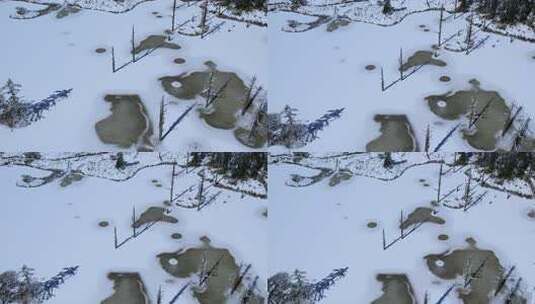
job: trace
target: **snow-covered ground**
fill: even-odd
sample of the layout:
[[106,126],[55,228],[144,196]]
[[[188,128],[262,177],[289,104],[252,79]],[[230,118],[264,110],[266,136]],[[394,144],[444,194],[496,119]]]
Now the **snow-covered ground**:
[[[477,33],[478,40],[490,36],[484,45],[467,55],[463,52],[453,52],[442,49],[436,52],[431,48],[438,40],[440,12],[436,9],[443,2],[447,10],[451,8],[451,1],[432,1],[435,10],[414,13],[407,16],[407,12],[426,10],[426,1],[412,1],[392,1],[394,7],[407,7],[402,11],[397,11],[388,18],[381,14],[381,6],[372,1],[356,2],[335,6],[326,4],[333,2],[340,3],[344,1],[311,1],[309,6],[298,9],[299,14],[280,7],[269,13],[269,42],[270,112],[280,112],[286,104],[298,109],[300,119],[312,121],[330,109],[346,108],[341,118],[332,122],[330,126],[319,134],[321,138],[299,150],[314,151],[365,151],[366,144],[379,136],[380,124],[373,121],[376,114],[405,114],[412,125],[421,150],[425,140],[426,128],[430,124],[432,136],[431,148],[436,147],[440,141],[458,122],[443,120],[431,112],[424,97],[469,89],[471,79],[477,79],[481,84],[481,89],[497,91],[505,100],[509,108],[513,103],[523,107],[524,117],[531,117],[535,111],[532,100],[535,90],[530,84],[535,66],[535,48],[533,44],[482,31]],[[413,75],[382,93],[381,86],[381,67],[384,71],[385,84],[399,78],[398,66],[401,47],[405,60],[419,50],[434,51],[447,65],[443,67],[425,66]],[[465,38],[468,22],[468,15],[454,17],[445,11],[443,27],[443,40],[458,32],[463,31],[460,37],[453,39],[461,42]],[[318,16],[339,17],[351,22],[331,32],[327,31],[329,21],[309,30],[301,32],[288,32],[305,28],[302,24],[319,21]],[[440,151],[464,151],[475,150],[462,137],[459,131],[450,138]],[[450,76],[451,82],[440,82],[440,76]],[[366,65],[375,65],[377,69],[370,71],[366,69]],[[298,21],[294,28],[288,25],[290,20]],[[520,25],[517,30],[510,29],[511,33],[523,32]],[[281,147],[273,147],[273,151],[281,151]],[[532,37],[531,32],[523,34]]]
[[[19,269],[23,264],[35,268],[37,277],[49,278],[66,266],[80,266],[78,274],[65,282],[48,303],[99,303],[113,293],[113,282],[107,279],[108,272],[139,272],[143,281],[151,303],[155,303],[159,285],[164,293],[163,303],[167,303],[191,279],[178,279],[165,272],[160,265],[157,254],[202,246],[202,236],[209,237],[211,247],[228,249],[240,266],[252,265],[241,286],[249,286],[254,276],[259,276],[256,293],[265,294],[268,267],[267,262],[267,200],[220,188],[222,192],[214,202],[200,210],[167,206],[162,203],[169,198],[172,167],[167,164],[159,165],[162,161],[156,153],[125,156],[126,162],[139,162],[120,171],[115,168],[109,154],[92,156],[77,160],[63,161],[35,161],[29,165],[41,168],[79,170],[85,175],[82,179],[64,187],[59,179],[39,187],[23,188],[21,175],[44,176],[49,174],[45,171],[19,165],[0,166],[0,182],[3,195],[0,222],[0,235],[3,243],[0,255],[0,272]],[[171,211],[168,215],[176,218],[178,223],[161,222],[117,249],[114,248],[114,227],[117,228],[119,242],[131,235],[132,208],[136,207],[137,217],[150,206],[164,207]],[[199,183],[199,169],[190,168],[188,173],[177,167],[174,187],[176,196],[189,187]],[[177,303],[197,303],[188,288]],[[184,156],[166,155],[163,162],[176,160],[182,165]],[[63,154],[48,154],[47,158],[58,158],[68,156]],[[170,237],[175,233],[180,233],[183,237],[177,240]],[[108,221],[109,227],[99,227],[100,221]],[[193,194],[187,193],[178,202]]]
[[[165,93],[158,79],[164,76],[174,76],[196,71],[206,71],[205,61],[213,61],[219,70],[236,73],[247,85],[255,75],[258,84],[267,90],[267,28],[230,20],[209,17],[213,25],[225,22],[218,30],[204,38],[176,35],[171,42],[180,45],[180,50],[161,48],[139,61],[113,74],[111,64],[111,48],[114,47],[118,67],[130,59],[131,26],[135,26],[137,44],[149,35],[164,35],[164,31],[171,27],[173,0],[126,1],[120,5],[112,1],[71,2],[88,8],[60,19],[56,18],[57,11],[37,18],[24,20],[9,18],[16,15],[16,7],[24,7],[31,10],[42,9],[46,6],[17,1],[0,1],[0,26],[4,46],[0,51],[0,84],[2,85],[10,78],[23,85],[21,94],[30,100],[39,100],[58,89],[74,89],[70,97],[45,113],[45,118],[27,127],[13,130],[0,125],[0,151],[90,151],[115,150],[119,147],[102,143],[95,132],[95,123],[110,115],[110,104],[103,99],[106,94],[138,94],[145,106],[154,129],[158,126],[160,102],[163,95],[169,103],[177,99]],[[217,129],[206,124],[197,113],[192,112],[166,140],[154,149],[162,151],[168,150],[177,151],[236,151],[251,150],[235,139],[231,131]],[[201,12],[197,4],[188,6],[177,0],[176,23],[177,27],[196,15],[198,20]],[[166,130],[191,103],[178,101],[167,106]],[[177,58],[184,58],[186,63],[178,64],[173,62]],[[101,54],[94,52],[98,48],[103,48],[107,51]],[[95,8],[109,10],[113,12],[95,10]]]
[[[429,270],[423,257],[429,254],[441,254],[455,249],[468,248],[467,239],[472,237],[479,249],[492,250],[506,270],[516,266],[506,294],[518,279],[522,278],[521,289],[528,298],[535,280],[534,259],[530,249],[535,222],[528,214],[535,208],[534,201],[512,196],[508,197],[505,193],[482,188],[475,190],[478,194],[488,190],[488,194],[476,205],[466,211],[446,207],[442,204],[454,206],[462,203],[463,187],[442,201],[440,207],[432,207],[431,202],[437,198],[437,188],[440,166],[436,161],[444,158],[450,163],[454,155],[432,155],[430,160],[422,153],[394,154],[395,161],[407,160],[389,170],[384,169],[378,154],[364,154],[326,159],[313,158],[293,164],[294,160],[288,159],[270,167],[270,205],[269,240],[270,276],[280,272],[291,272],[296,269],[306,271],[309,280],[319,280],[336,268],[349,267],[348,274],[326,292],[327,298],[320,303],[370,303],[382,295],[382,284],[376,280],[377,273],[406,274],[414,291],[416,303],[423,303],[427,291],[430,303],[436,303],[453,282],[462,282],[462,277],[455,280],[440,279]],[[404,211],[404,219],[418,207],[435,208],[435,216],[444,219],[444,224],[425,223],[413,232],[387,249],[383,250],[382,232],[384,228],[387,245],[399,236],[400,211]],[[329,187],[330,176],[308,187],[294,187],[306,183],[307,179],[292,177],[293,173],[305,177],[319,174],[318,168],[336,169],[337,165],[341,171],[350,170],[353,174],[350,179]],[[442,178],[442,197],[458,185],[466,182],[465,168],[455,173],[444,166],[444,174]],[[462,303],[453,290],[442,303]],[[530,192],[522,182],[517,182],[518,190]],[[437,238],[442,234],[449,236],[448,240],[442,241]],[[505,303],[495,298],[491,303]],[[377,223],[376,227],[367,227],[371,223]],[[328,155],[314,154],[316,158]]]

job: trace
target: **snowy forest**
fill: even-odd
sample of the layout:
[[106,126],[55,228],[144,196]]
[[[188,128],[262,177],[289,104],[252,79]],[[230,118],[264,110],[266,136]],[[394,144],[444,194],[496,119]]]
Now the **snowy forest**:
[[507,304],[535,304],[535,264],[533,238],[535,219],[535,72],[535,0],[0,0],[0,194],[0,304]]
[[354,302],[380,304],[403,303],[464,303],[532,303],[535,275],[529,242],[535,216],[534,155],[530,153],[345,153],[300,153],[272,155],[270,159],[270,216],[272,239],[270,254],[269,303],[341,303]]
[[[180,153],[44,153],[0,153],[0,177],[3,192],[8,199],[2,202],[2,219],[0,226],[2,238],[11,245],[3,248],[0,258],[0,303],[92,303],[115,304],[138,303],[197,303],[201,304],[224,303],[263,303],[267,296],[267,156],[263,153],[210,154]],[[6,234],[13,226],[18,228]]]

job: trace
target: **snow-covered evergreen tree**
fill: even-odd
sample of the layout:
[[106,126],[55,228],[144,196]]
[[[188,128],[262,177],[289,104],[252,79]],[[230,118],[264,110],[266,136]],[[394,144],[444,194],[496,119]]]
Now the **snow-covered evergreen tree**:
[[283,145],[289,148],[301,147],[317,139],[318,137],[318,133],[330,124],[330,122],[341,117],[341,113],[345,110],[341,109],[330,110],[318,119],[309,123],[303,123],[297,119],[297,114],[298,110],[287,105],[280,114],[270,114],[269,123],[269,130],[268,134],[271,145]]
[[79,265],[74,267],[67,267],[62,270],[58,274],[46,281],[41,283],[41,291],[38,297],[39,301],[46,301],[54,296],[54,291],[60,287],[60,285],[64,284],[66,279],[75,275],[76,275]]
[[43,118],[43,113],[56,105],[57,101],[67,98],[73,89],[55,91],[49,96],[42,100],[38,101],[27,102],[20,94],[21,89],[21,85],[14,82],[9,78],[4,86],[0,88],[0,124],[4,124],[11,128],[16,128],[25,127]]
[[0,304],[22,303],[26,304],[33,303],[42,303],[48,300],[54,296],[54,291],[59,288],[59,286],[63,284],[67,278],[74,276],[78,270],[78,266],[65,268],[55,276],[46,281],[41,281],[35,277],[33,269],[25,265],[23,265],[20,271],[11,271],[0,273]]
[[330,110],[327,113],[315,121],[308,124],[307,129],[307,142],[310,142],[318,138],[317,133],[322,130],[329,125],[330,122],[341,117],[341,115],[344,110],[344,108],[340,109]]
[[306,278],[306,274],[304,271],[296,270],[291,274],[285,273],[278,273],[268,279],[269,304],[313,304],[325,298],[325,292],[334,285],[336,281],[342,278],[346,275],[348,268],[347,268],[334,269],[329,275],[317,282],[311,282]]

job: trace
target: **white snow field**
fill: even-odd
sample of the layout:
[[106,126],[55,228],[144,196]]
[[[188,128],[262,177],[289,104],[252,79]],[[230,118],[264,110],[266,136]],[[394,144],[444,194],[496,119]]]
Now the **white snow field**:
[[[218,70],[235,73],[248,85],[256,75],[258,85],[267,90],[267,36],[266,27],[209,16],[208,20],[213,26],[214,32],[204,37],[175,34],[169,42],[180,45],[180,49],[159,48],[134,64],[130,64],[116,73],[112,73],[111,48],[114,48],[118,67],[130,60],[132,26],[135,26],[136,44],[151,35],[166,35],[165,31],[171,28],[173,0],[166,0],[117,2],[110,0],[96,1],[53,2],[31,1],[0,1],[0,30],[4,46],[0,52],[0,84],[4,85],[8,78],[23,85],[21,94],[29,100],[39,100],[60,89],[73,89],[69,99],[60,101],[52,110],[44,112],[45,118],[27,127],[12,130],[0,124],[1,151],[91,151],[116,150],[120,147],[101,142],[95,131],[95,124],[110,115],[110,103],[103,101],[106,94],[138,94],[148,113],[155,135],[158,126],[160,103],[164,95],[167,104],[165,130],[194,102],[205,102],[199,96],[193,100],[181,101],[165,92],[158,79],[165,76],[175,76],[208,69],[204,63],[210,61],[216,64]],[[151,138],[157,151],[243,151],[252,150],[235,139],[231,131],[215,128],[204,122],[196,111],[190,113],[164,141],[158,144],[156,135]],[[27,2],[81,6],[83,10],[57,19],[57,11],[32,19],[17,19],[17,6],[28,10],[45,10],[46,6]],[[194,18],[197,23],[201,12],[197,3],[189,5],[179,0],[177,4],[176,17],[176,28]],[[261,13],[245,17],[261,21],[265,16]],[[186,61],[179,65],[173,61],[180,57]],[[105,48],[105,53],[96,53],[97,48]]]
[[[432,113],[424,97],[431,95],[441,95],[471,88],[470,79],[478,79],[481,89],[498,92],[508,106],[522,106],[524,118],[534,116],[535,105],[532,101],[535,89],[531,84],[535,67],[535,46],[531,43],[483,31],[474,26],[478,42],[488,37],[482,45],[470,53],[449,51],[443,47],[438,50],[432,48],[438,41],[440,13],[438,9],[444,3],[443,41],[460,31],[461,35],[449,41],[449,46],[462,43],[466,36],[470,14],[452,16],[451,9],[454,1],[392,0],[393,7],[406,9],[385,17],[381,11],[382,7],[378,1],[310,1],[308,6],[292,11],[286,1],[273,1],[272,10],[269,15],[269,42],[270,112],[280,112],[286,104],[298,109],[300,119],[308,121],[315,120],[330,109],[346,108],[341,118],[334,121],[323,131],[319,133],[319,139],[298,150],[315,152],[320,151],[366,151],[366,144],[378,137],[381,125],[373,120],[376,114],[406,115],[414,131],[419,150],[423,150],[427,125],[431,131],[431,151],[460,120],[445,120]],[[404,62],[417,51],[432,51],[436,59],[444,61],[447,65],[442,67],[427,64],[414,74],[383,92],[381,88],[381,68],[384,69],[385,86],[399,78],[399,64],[400,48],[403,49]],[[466,122],[462,119],[463,124],[442,147],[440,151],[472,151],[477,149],[465,142],[460,130],[466,128]],[[532,39],[535,33],[523,26],[500,29],[510,34],[519,35]],[[338,18],[349,23],[331,32],[327,31],[332,20]],[[327,22],[309,30],[302,24],[318,21],[318,16],[329,18]],[[501,139],[500,134],[494,134],[499,139],[496,148],[510,149],[510,138]],[[452,78],[448,83],[440,81],[441,75]],[[278,152],[286,149],[276,146],[271,149]],[[375,70],[366,70],[367,65],[375,65]],[[482,22],[475,15],[474,23]],[[495,29],[496,25],[488,24],[489,29]]]
[[[425,255],[450,253],[454,250],[468,248],[467,239],[472,238],[477,248],[493,251],[505,271],[516,266],[504,289],[496,298],[490,296],[490,302],[469,301],[463,303],[505,303],[503,297],[509,295],[518,279],[522,278],[518,291],[532,304],[530,296],[535,279],[534,262],[531,248],[535,222],[533,218],[534,201],[471,184],[476,195],[489,191],[485,197],[466,211],[443,206],[462,206],[467,167],[454,172],[444,165],[442,180],[442,197],[459,185],[464,185],[441,201],[440,206],[433,206],[429,203],[437,198],[437,188],[440,166],[436,160],[444,159],[451,164],[454,154],[432,154],[429,160],[424,153],[393,154],[394,161],[407,160],[389,170],[384,169],[378,154],[363,154],[333,158],[333,154],[314,154],[311,158],[296,162],[288,157],[277,158],[284,160],[270,166],[270,209],[269,238],[270,276],[279,272],[306,271],[308,280],[319,280],[336,268],[349,267],[346,277],[340,279],[326,293],[326,298],[320,303],[423,303],[426,291],[428,295],[428,303],[436,303],[453,283],[463,283],[462,276],[442,280],[431,272],[424,259]],[[411,233],[406,233],[416,225],[405,229],[405,237],[383,251],[382,232],[384,228],[387,244],[400,236],[400,214],[403,210],[404,219],[418,207],[434,208],[436,217],[443,219],[443,224],[426,222]],[[406,274],[413,289],[413,301],[396,301],[394,284],[389,286],[391,298],[373,302],[381,297],[383,285],[375,279],[378,273],[391,274]],[[312,176],[319,174],[318,168],[337,169],[339,173],[348,170],[354,173],[350,178],[332,187],[327,178],[307,187],[294,187],[310,182],[307,178],[298,178],[291,175]],[[529,186],[522,182],[498,186],[530,194]],[[444,298],[442,303],[453,304],[461,303],[456,288]],[[446,272],[440,265],[449,261],[436,261],[437,273]],[[450,237],[444,241],[437,238],[441,233]],[[367,227],[371,223],[376,223],[377,227]]]
[[[134,164],[120,171],[115,168],[109,153],[79,158],[72,154],[45,154],[47,159],[69,157],[64,161],[40,160],[26,165],[13,165],[13,155],[3,155],[0,170],[1,189],[3,194],[0,224],[0,235],[3,242],[0,257],[0,271],[19,270],[22,264],[34,268],[38,277],[49,278],[66,266],[80,266],[78,274],[65,281],[47,303],[55,304],[74,303],[99,303],[113,294],[113,282],[106,277],[109,272],[137,272],[141,277],[148,297],[147,301],[134,303],[156,303],[158,288],[162,287],[163,303],[168,303],[188,281],[194,286],[199,277],[181,278],[173,277],[163,269],[157,257],[161,253],[170,253],[195,247],[210,246],[229,250],[241,272],[250,263],[251,267],[241,283],[240,289],[231,297],[227,297],[226,303],[240,303],[240,296],[258,275],[255,293],[265,297],[267,274],[267,220],[263,213],[268,209],[266,200],[242,193],[213,187],[205,181],[206,193],[210,196],[219,191],[223,191],[213,202],[201,209],[164,205],[163,201],[169,198],[172,167],[168,163],[174,161],[183,164],[184,156],[168,154],[162,156],[155,153],[125,154],[125,160]],[[154,206],[167,208],[170,212],[165,215],[177,218],[177,223],[159,222],[118,249],[114,248],[114,227],[117,228],[119,242],[131,235],[132,211],[135,206],[137,217],[148,208]],[[61,179],[37,187],[25,188],[21,175],[48,176],[42,168],[83,171],[84,178],[65,187],[61,186]],[[176,196],[191,186],[199,183],[199,173],[202,168],[190,168],[187,174],[183,167],[177,166],[174,188]],[[180,297],[176,303],[199,303],[189,287]],[[255,182],[247,181],[232,186],[259,193],[263,190]],[[195,191],[184,193],[175,203],[185,204]],[[173,233],[180,233],[183,238],[177,239],[170,238]],[[109,227],[99,227],[100,221],[108,221]],[[110,301],[104,303],[122,303]]]

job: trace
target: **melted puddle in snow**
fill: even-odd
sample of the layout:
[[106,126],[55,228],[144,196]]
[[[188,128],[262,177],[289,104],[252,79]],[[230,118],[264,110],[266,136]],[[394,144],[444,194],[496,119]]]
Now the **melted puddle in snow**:
[[100,303],[102,304],[146,304],[150,303],[146,291],[144,284],[139,274],[140,273],[121,273],[113,272],[108,274],[108,278],[113,281],[114,285],[113,287],[114,291],[113,295],[107,298]]
[[475,131],[463,130],[463,136],[471,146],[477,149],[486,151],[495,150],[499,134],[503,131],[511,114],[510,110],[506,104],[504,99],[495,91],[486,91],[480,88],[478,81],[474,79],[470,81],[473,87],[470,90],[458,91],[454,93],[449,92],[442,95],[432,95],[425,98],[429,107],[434,114],[446,120],[456,120],[473,112],[477,114],[482,112],[486,108],[482,116],[474,123]]
[[128,148],[142,140],[143,144],[151,147],[150,138],[152,134],[152,127],[144,105],[138,95],[106,95],[104,100],[111,103],[111,115],[95,124],[95,129],[100,140],[107,144],[114,144],[124,148]]
[[[242,79],[235,73],[231,72],[220,71],[214,63],[210,62],[206,62],[207,70],[181,74],[177,76],[166,76],[159,79],[164,90],[169,94],[179,99],[186,100],[192,100],[203,95],[212,74],[212,87],[215,92],[219,90],[223,85],[227,84],[221,94],[212,104],[208,109],[203,107],[199,112],[200,117],[210,126],[219,129],[229,130],[234,129],[234,137],[244,145],[254,148],[259,148],[264,146],[267,141],[267,132],[253,132],[253,134],[248,130],[241,127],[237,127],[238,118],[245,104],[245,97],[249,89],[244,83]],[[260,117],[262,121],[267,122],[267,117]]]
[[167,42],[167,36],[159,35],[150,35],[139,43],[139,45],[135,47],[135,53],[138,54],[144,51],[153,50],[151,49],[158,48],[165,48],[177,50],[182,48],[177,44],[169,42]]
[[406,229],[413,225],[416,225],[422,223],[432,223],[441,225],[445,224],[445,220],[441,218],[434,215],[434,211],[432,208],[422,207],[418,207],[411,213],[407,217],[400,226],[400,228]]
[[443,60],[436,59],[432,56],[434,56],[433,52],[429,51],[421,51],[423,50],[415,52],[412,56],[410,56],[407,60],[401,67],[402,71],[407,71],[412,68],[417,67],[421,65],[434,65],[440,67],[445,67],[447,64]]
[[[198,273],[205,262],[208,270],[219,261],[217,268],[217,274],[209,277],[206,282],[206,287],[201,290],[193,290],[194,297],[202,304],[224,304],[227,300],[227,295],[234,285],[235,280],[239,275],[240,269],[235,260],[228,249],[218,248],[211,247],[208,242],[204,242],[204,246],[196,248],[190,248],[184,251],[180,250],[174,253],[162,253],[158,255],[159,261],[162,268],[171,275],[178,278],[187,278]],[[255,295],[248,303],[263,303],[264,300],[259,296]]]
[[[191,100],[200,95],[204,91],[208,84],[211,72],[213,74],[212,79],[213,83],[212,87],[216,91],[228,82],[226,87],[218,98],[213,103],[209,110],[201,110],[200,115],[210,126],[221,129],[231,129],[236,127],[237,114],[244,106],[244,98],[249,90],[242,80],[234,72],[225,72],[217,70],[214,66],[209,66],[208,70],[194,72],[177,76],[168,76],[160,78],[161,83],[165,91],[179,99]],[[176,85],[177,81],[180,85]]]
[[411,125],[406,115],[376,115],[374,118],[375,121],[381,124],[380,130],[382,134],[377,138],[367,144],[366,149],[367,152],[409,152],[418,151],[418,148]]
[[383,284],[382,290],[384,294],[370,303],[372,304],[415,304],[416,302],[414,298],[414,292],[410,282],[406,274],[378,274],[376,279]]
[[157,221],[169,223],[178,223],[178,221],[175,217],[171,216],[165,214],[166,209],[162,207],[150,207],[140,215],[133,225],[136,229],[144,225]]
[[[467,248],[463,249],[456,249],[450,252],[439,254],[433,254],[425,256],[424,258],[430,271],[436,276],[445,280],[453,280],[466,274],[467,266],[472,274],[480,268],[479,273],[472,281],[468,289],[457,289],[458,297],[466,304],[476,303],[487,304],[491,302],[491,296],[498,287],[498,285],[504,274],[504,269],[498,258],[493,251],[476,248],[476,241],[471,238],[466,240],[468,244]],[[516,296],[512,303],[525,303],[521,296]]]

